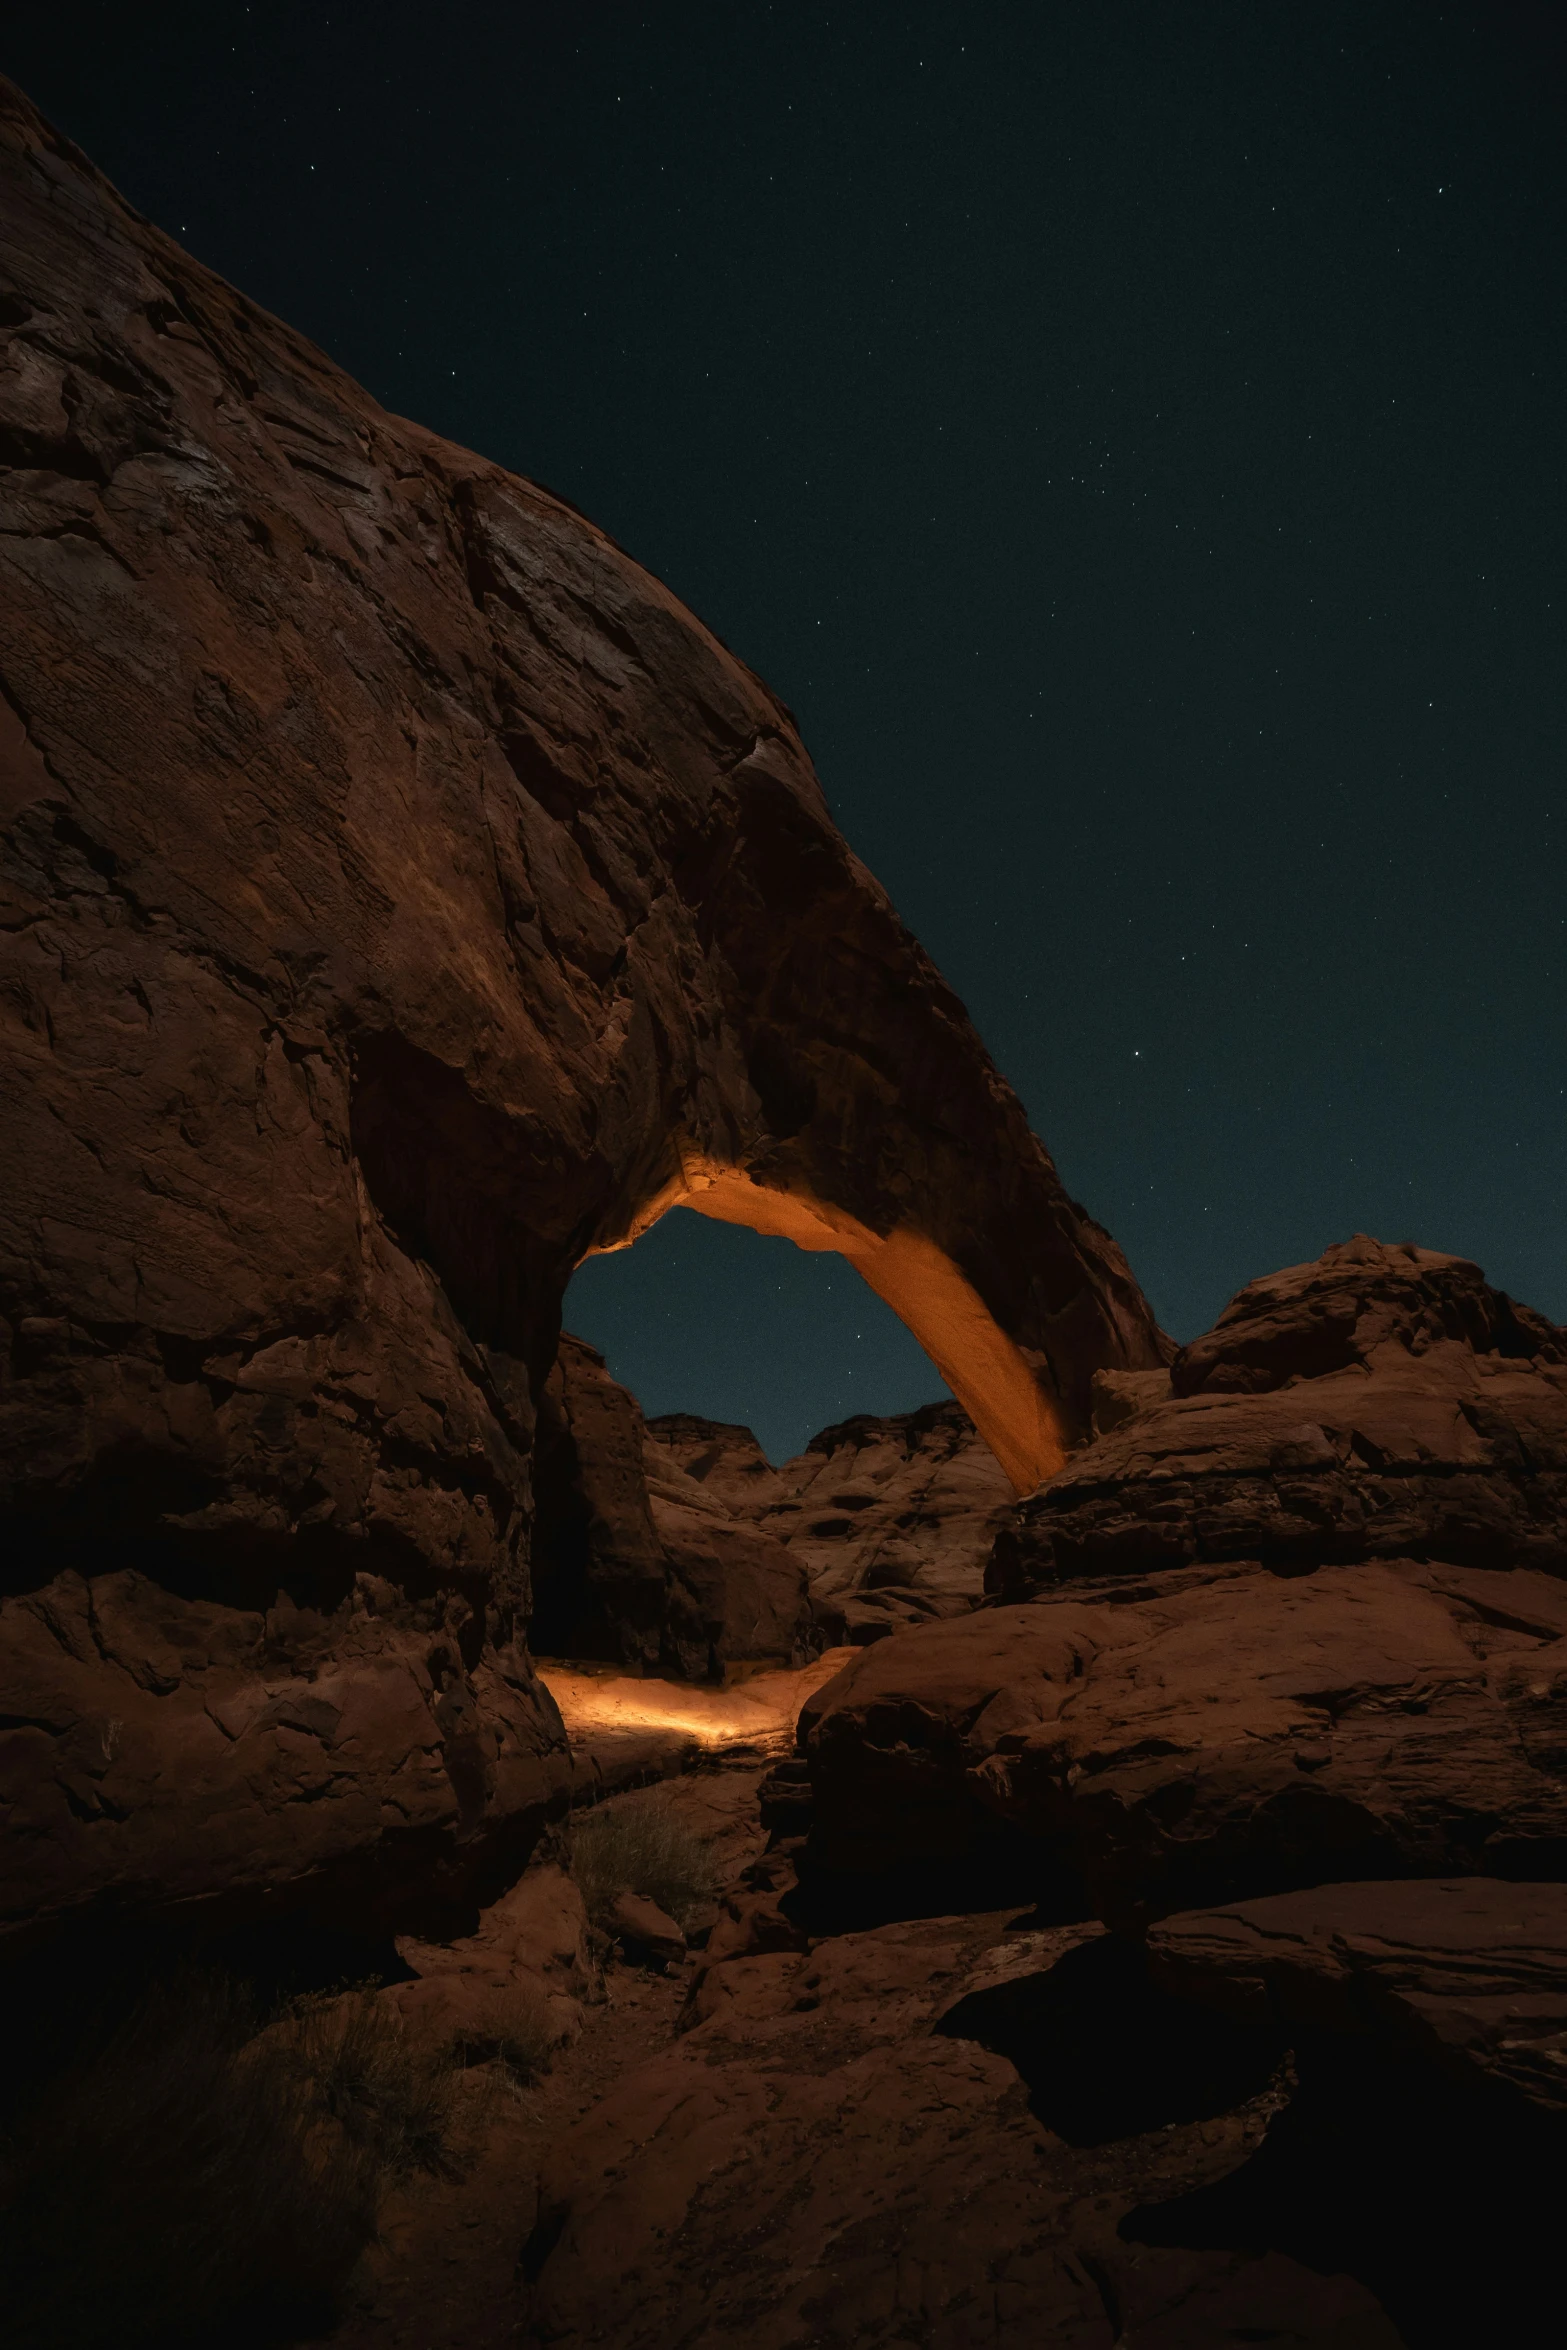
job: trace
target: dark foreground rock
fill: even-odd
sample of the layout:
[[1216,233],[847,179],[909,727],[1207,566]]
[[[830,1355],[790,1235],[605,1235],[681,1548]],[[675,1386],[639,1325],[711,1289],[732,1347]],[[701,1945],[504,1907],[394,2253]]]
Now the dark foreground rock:
[[6,85],[0,89],[0,839],[0,1002],[0,1550],[6,1931],[214,1904],[253,1917],[289,1904],[408,1923],[436,1886],[460,1906],[518,1861],[561,1792],[559,1730],[527,1664],[532,1452],[567,1277],[588,1250],[622,1244],[675,1201],[845,1253],[922,1337],[1023,1490],[1087,1423],[1092,1372],[1168,1356],[1118,1250],[1070,1200],[957,1003],[836,832],[788,711],[653,579],[560,500],[386,413],[314,348],[179,251]]
[[780,1846],[742,1870],[693,1972],[679,2039],[626,2073],[546,2158],[523,2265],[525,2344],[704,2350],[741,2339],[779,2350],[920,2341],[950,2350],[1038,2341],[1103,2350],[1210,2350],[1257,2341],[1362,2350],[1464,2350],[1476,2341],[1526,2339],[1554,2296],[1559,2182],[1567,2149],[1557,2057],[1567,1981],[1562,1887],[1479,1880],[1346,1884],[1168,1920],[1143,1939],[1012,1911],[929,1918],[860,1931],[813,1933],[812,1893]]
[[1184,2082],[1161,2103],[1162,2081],[1115,2141],[1073,2146],[1038,2115],[1016,2066],[942,2020],[997,1979],[1049,1974],[1080,1937],[1009,1934],[1006,1914],[895,1926],[794,1949],[725,1957],[704,1970],[680,2045],[633,2070],[554,2152],[541,2183],[539,2222],[522,2264],[531,2282],[525,2340],[542,2345],[612,2344],[619,2350],[718,2350],[740,2340],[771,2350],[808,2342],[843,2350],[918,2340],[949,2350],[1037,2341],[1084,2350],[1190,2350],[1259,2339],[1353,2350],[1395,2350],[1401,2338],[1366,2288],[1343,2273],[1322,2275],[1269,2248],[1151,2248],[1118,2232],[1127,2213],[1218,2183],[1256,2149],[1281,2098],[1267,2067],[1227,2113]]

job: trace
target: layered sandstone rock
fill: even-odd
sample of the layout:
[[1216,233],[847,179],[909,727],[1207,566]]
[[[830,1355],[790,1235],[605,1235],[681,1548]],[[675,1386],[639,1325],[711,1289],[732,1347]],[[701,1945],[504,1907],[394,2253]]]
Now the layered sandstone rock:
[[[530,1457],[566,1279],[586,1250],[623,1242],[675,1198],[850,1254],[974,1401],[1021,1487],[1086,1423],[1093,1369],[1159,1363],[1165,1350],[1115,1246],[1071,1203],[956,1002],[836,832],[789,713],[659,585],[561,501],[383,411],[326,359],[150,228],[8,85],[0,93],[0,366],[4,1095],[0,1099],[0,1532],[4,1553],[7,1850],[0,1919],[251,1894],[357,1904],[367,1873],[397,1910],[438,1876],[455,1889],[510,1864],[561,1791],[559,1731],[517,1644],[529,1610]],[[103,1620],[119,1606],[156,1628],[156,1662],[139,1628],[122,1665]]]
[[831,1872],[941,1869],[985,1853],[1116,1919],[1355,1875],[1567,1873],[1567,1384],[1562,1333],[1496,1294],[1462,1261],[1359,1242],[1243,1293],[1214,1334],[1180,1358],[1177,1397],[1156,1374],[1101,1382],[1102,1435],[1017,1512],[996,1546],[1000,1591],[1038,1597],[882,1643],[818,1694],[801,1718],[815,1794],[814,1856]]
[[1280,1568],[1400,1556],[1567,1574],[1567,1334],[1488,1286],[1479,1268],[1461,1259],[1359,1238],[1328,1251],[1320,1261],[1253,1283],[1233,1300],[1213,1332],[1181,1351],[1169,1377],[1112,1375],[1101,1381],[1097,1417],[1105,1432],[1026,1502],[1000,1536],[988,1581],[998,1596],[1015,1600],[1080,1576],[1258,1559]]
[[950,1869],[990,1849],[998,1862],[1031,1854],[1039,1891],[1060,1899],[1078,1882],[1091,1909],[1120,1923],[1185,1905],[1359,1874],[1567,1871],[1567,1586],[1528,1569],[1488,1574],[1400,1562],[1280,1578],[1260,1568],[1164,1575],[1139,1586],[1092,1584],[1078,1596],[1003,1607],[878,1644],[808,1701],[801,1722],[816,1800],[811,1849],[822,1868],[849,1874]]

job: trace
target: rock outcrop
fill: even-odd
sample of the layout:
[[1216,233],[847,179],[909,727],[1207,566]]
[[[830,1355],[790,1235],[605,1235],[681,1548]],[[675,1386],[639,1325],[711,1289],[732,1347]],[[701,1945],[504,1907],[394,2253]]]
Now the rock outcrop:
[[919,1334],[1024,1488],[1086,1423],[1094,1369],[1156,1365],[1168,1354],[1117,1249],[1071,1202],[956,1002],[835,830],[788,711],[649,575],[560,500],[386,413],[316,350],[179,251],[6,85],[0,91],[0,576],[4,1056],[0,1074],[0,1537],[4,1550],[6,1925],[246,1896],[360,1904],[367,1873],[399,1909],[439,1876],[454,1890],[514,1860],[560,1792],[558,1729],[526,1666],[531,1454],[567,1277],[586,1251],[623,1244],[675,1199],[846,1253]]
[[1016,1499],[1005,1472],[959,1403],[927,1403],[919,1410],[878,1417],[865,1412],[819,1432],[796,1459],[770,1470],[748,1429],[727,1429],[681,1415],[648,1421],[648,1435],[739,1516],[750,1518],[802,1562],[811,1581],[811,1610],[828,1645],[862,1645],[929,1618],[965,1614],[983,1596],[984,1566]]
[[[1147,2083],[1118,2143],[1073,2145],[1041,2115],[1015,2065],[965,2032],[960,2011],[977,1991],[1017,1973],[1050,1974],[1081,1937],[1014,1933],[1005,1913],[848,1933],[804,1949],[738,1950],[704,1970],[681,2045],[631,2071],[552,2152],[523,2272],[530,2282],[524,2340],[541,2345],[613,2344],[615,2350],[715,2349],[739,2341],[774,2350],[806,2341],[857,2350],[921,2339],[960,2350],[1027,2339],[1082,2350],[1178,2350],[1266,2339],[1335,2350],[1398,2350],[1400,2336],[1365,2286],[1260,2245],[1153,2248],[1120,2232],[1135,2211],[1216,2185],[1254,2152],[1279,2101],[1264,2072],[1221,2114],[1179,2064]],[[1115,2022],[1106,2014],[1099,2053],[1112,2055]]]
[[884,1419],[865,1415],[819,1433],[801,1455],[775,1469],[748,1428],[676,1413],[645,1421],[634,1395],[611,1379],[595,1350],[567,1334],[546,1390],[536,1438],[532,1645],[543,1656],[616,1661],[633,1670],[713,1680],[737,1662],[799,1660],[824,1646],[863,1645],[911,1624],[962,1614],[980,1602],[987,1559],[1015,1498],[1004,1472],[959,1406],[948,1401]]
[[629,1668],[689,1679],[721,1679],[724,1666],[741,1660],[799,1662],[822,1642],[813,1636],[805,1569],[777,1540],[674,1465],[664,1448],[650,1441],[637,1400],[609,1376],[596,1350],[567,1334],[546,1388],[536,1453],[532,1645],[542,1655],[618,1662]]
[[1168,1377],[1111,1375],[1100,1381],[1100,1437],[1024,1503],[999,1539],[988,1582],[998,1596],[1014,1600],[1080,1577],[1259,1559],[1279,1569],[1402,1557],[1567,1574],[1567,1334],[1488,1286],[1479,1268],[1462,1259],[1357,1237],[1315,1262],[1248,1285],[1228,1307],[1213,1331],[1181,1351]]
[[864,1414],[819,1432],[800,1455],[774,1470],[748,1430],[672,1414],[648,1422],[649,1442],[737,1519],[754,1524],[805,1567],[813,1619],[827,1644],[864,1644],[912,1623],[964,1613],[981,1599],[986,1562],[1015,1497],[1003,1470],[960,1406],[942,1401],[909,1413],[880,1417]]
[[812,1854],[831,1873],[939,1871],[984,1858],[1122,1924],[1173,1909],[1357,1876],[1567,1874],[1567,1380],[1561,1331],[1497,1295],[1462,1261],[1358,1242],[1241,1294],[1215,1333],[1179,1358],[1173,1398],[1157,1375],[1103,1381],[1100,1407],[1115,1424],[1019,1510],[996,1544],[1001,1593],[1039,1596],[881,1643],[815,1695],[801,1720],[815,1796]]

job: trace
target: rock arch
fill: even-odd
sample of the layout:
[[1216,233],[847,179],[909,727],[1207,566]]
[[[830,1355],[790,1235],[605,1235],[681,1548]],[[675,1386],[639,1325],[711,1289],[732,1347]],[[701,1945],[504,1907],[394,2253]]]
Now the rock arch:
[[767,1187],[738,1167],[717,1165],[691,1156],[675,1177],[637,1217],[632,1235],[609,1246],[626,1247],[673,1206],[684,1206],[715,1220],[789,1240],[806,1251],[839,1253],[904,1322],[987,1441],[1020,1494],[1031,1491],[1064,1464],[1067,1448],[1060,1402],[1016,1341],[1003,1329],[969,1280],[921,1227],[909,1222],[879,1234],[847,1212],[804,1192]]
[[789,711],[668,592],[563,501],[385,412],[324,357],[152,229],[9,85],[0,85],[0,208],[11,288],[0,322],[0,444],[9,460],[0,572],[4,1035],[0,1077],[0,1535],[10,1808],[0,1920],[14,1929],[197,1902],[213,1917],[295,1902],[408,1921],[513,1865],[564,1784],[560,1728],[527,1660],[529,1449],[571,1268],[674,1198],[842,1248],[913,1326],[1025,1486],[1085,1427],[1092,1372],[1164,1359],[1154,1321],[1115,1244],[1072,1203],[957,1002],[836,831]]

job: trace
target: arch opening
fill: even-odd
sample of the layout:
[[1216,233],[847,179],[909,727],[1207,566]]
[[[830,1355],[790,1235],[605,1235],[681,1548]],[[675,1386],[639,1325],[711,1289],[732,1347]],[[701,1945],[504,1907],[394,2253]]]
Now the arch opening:
[[636,1214],[623,1232],[585,1252],[591,1257],[628,1248],[674,1207],[683,1206],[714,1220],[789,1240],[804,1251],[836,1253],[845,1259],[909,1330],[986,1441],[1019,1494],[1029,1492],[1064,1465],[1066,1447],[1059,1413],[1021,1348],[1002,1330],[971,1283],[931,1238],[910,1224],[880,1235],[845,1210],[812,1194],[766,1186],[741,1167],[691,1155]]

